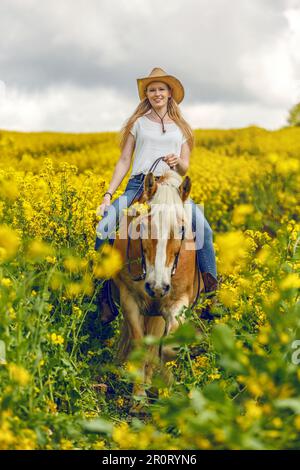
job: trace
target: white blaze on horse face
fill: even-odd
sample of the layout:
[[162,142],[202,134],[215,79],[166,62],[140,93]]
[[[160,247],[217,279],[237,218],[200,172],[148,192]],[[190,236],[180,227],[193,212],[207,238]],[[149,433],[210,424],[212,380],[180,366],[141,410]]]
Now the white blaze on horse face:
[[171,281],[171,272],[172,266],[166,266],[167,256],[168,232],[165,226],[163,230],[161,228],[156,226],[156,228],[154,232],[157,238],[155,258],[154,264],[150,265],[150,263],[146,259],[147,269],[146,282],[150,283],[151,287],[153,291],[159,293],[164,291],[166,285],[170,285]]

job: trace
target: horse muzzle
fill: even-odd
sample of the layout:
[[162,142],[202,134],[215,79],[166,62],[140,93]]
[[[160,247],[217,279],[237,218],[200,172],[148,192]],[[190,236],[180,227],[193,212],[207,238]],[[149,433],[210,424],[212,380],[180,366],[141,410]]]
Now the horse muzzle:
[[170,289],[170,284],[164,283],[160,286],[155,286],[155,284],[147,281],[146,283],[145,281],[145,290],[148,295],[152,298],[159,298],[163,297],[169,293]]

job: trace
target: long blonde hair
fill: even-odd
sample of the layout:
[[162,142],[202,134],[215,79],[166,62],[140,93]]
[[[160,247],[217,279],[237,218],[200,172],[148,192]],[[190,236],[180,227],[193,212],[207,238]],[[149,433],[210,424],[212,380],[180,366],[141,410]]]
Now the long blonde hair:
[[[190,150],[192,150],[194,146],[194,135],[191,127],[185,120],[182,115],[181,111],[178,105],[171,95],[170,99],[168,99],[167,110],[169,116],[178,126],[182,131],[187,140]],[[149,111],[152,107],[147,97],[140,102],[134,112],[125,123],[122,128],[120,132],[120,137],[119,144],[122,151],[126,142],[130,131],[134,123],[139,117],[143,115]],[[169,90],[171,90],[170,86],[167,84]]]

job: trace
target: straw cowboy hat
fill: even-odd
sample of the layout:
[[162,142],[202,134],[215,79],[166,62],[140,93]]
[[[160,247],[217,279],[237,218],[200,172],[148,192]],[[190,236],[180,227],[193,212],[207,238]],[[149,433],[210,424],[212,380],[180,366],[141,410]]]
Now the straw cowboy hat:
[[146,97],[145,90],[148,84],[154,81],[161,81],[168,84],[172,89],[172,96],[175,101],[179,104],[183,100],[184,96],[184,90],[183,86],[179,80],[173,76],[168,74],[162,69],[157,67],[152,70],[149,76],[137,79],[137,83],[139,95],[140,99],[142,100]]

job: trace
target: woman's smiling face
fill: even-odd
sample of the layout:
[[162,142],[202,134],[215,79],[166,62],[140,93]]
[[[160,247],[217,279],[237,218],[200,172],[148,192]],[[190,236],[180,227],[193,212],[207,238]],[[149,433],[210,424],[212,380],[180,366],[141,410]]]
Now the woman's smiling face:
[[161,108],[166,106],[167,105],[169,96],[171,96],[171,90],[169,90],[168,85],[163,82],[157,81],[155,81],[150,83],[147,87],[146,91],[146,95],[151,105],[152,106],[157,109],[161,109]]

